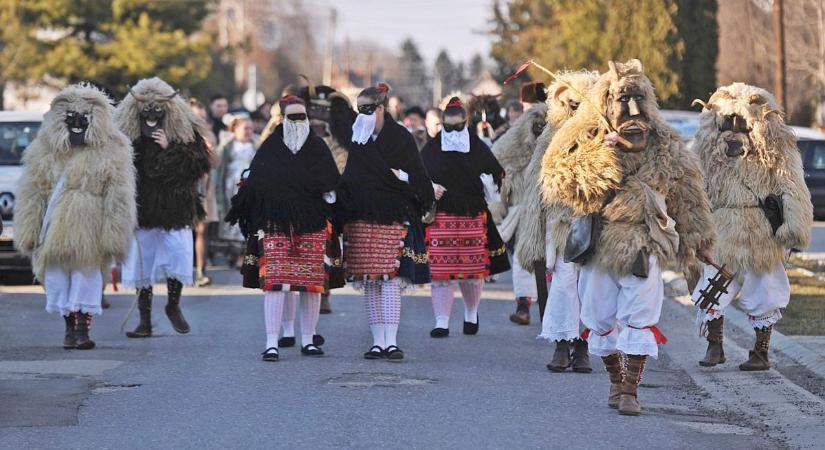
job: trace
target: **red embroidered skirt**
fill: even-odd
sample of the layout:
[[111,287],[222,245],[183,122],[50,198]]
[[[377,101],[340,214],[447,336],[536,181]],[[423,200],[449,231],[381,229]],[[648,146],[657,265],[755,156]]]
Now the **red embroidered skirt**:
[[486,247],[487,241],[486,212],[482,212],[477,216],[457,216],[437,211],[434,222],[427,227],[425,237],[433,280],[457,280],[482,278],[488,275],[490,271],[489,267],[490,263],[489,252]]
[[260,286],[265,291],[301,291],[322,293],[328,291],[329,275],[329,265],[325,258],[328,242],[331,237],[331,224],[324,229],[299,235],[291,235],[279,233],[265,234],[263,238],[259,240],[260,253],[259,270]]
[[391,279],[396,276],[399,268],[404,244],[404,239],[407,233],[407,227],[401,224],[384,225],[360,221],[354,221],[345,225],[344,230],[344,266],[348,281],[383,280]]

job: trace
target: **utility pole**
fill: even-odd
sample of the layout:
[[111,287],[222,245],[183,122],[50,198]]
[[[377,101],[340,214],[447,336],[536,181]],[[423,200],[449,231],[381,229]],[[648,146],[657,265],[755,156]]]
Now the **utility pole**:
[[774,89],[776,98],[783,110],[787,111],[786,86],[786,60],[784,22],[784,17],[783,0],[773,0],[773,31],[774,31],[776,59],[774,81]]
[[334,37],[337,19],[337,11],[333,8],[330,13],[329,24],[327,32],[326,52],[325,55],[323,71],[323,85],[332,86],[333,57],[334,47]]

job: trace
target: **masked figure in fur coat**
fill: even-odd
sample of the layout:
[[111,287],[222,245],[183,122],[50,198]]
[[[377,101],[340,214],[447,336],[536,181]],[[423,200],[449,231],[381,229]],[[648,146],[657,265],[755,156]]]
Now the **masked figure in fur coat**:
[[[524,236],[528,230],[520,223],[524,207],[525,195],[530,182],[526,174],[526,168],[532,157],[537,139],[544,129],[547,107],[543,101],[530,107],[515,122],[492,146],[492,151],[508,175],[502,182],[500,202],[491,203],[490,209],[498,225],[502,237],[512,250]],[[515,252],[511,251],[512,257],[512,275],[516,306],[516,311],[509,316],[512,322],[521,325],[530,325],[530,305],[538,296],[538,284],[534,274],[534,268],[526,266],[518,257]],[[544,95],[543,84],[538,90]],[[544,280],[540,286],[544,291]]]
[[[580,304],[577,288],[579,270],[577,264],[563,260],[564,246],[572,218],[570,209],[559,203],[543,204],[541,196],[540,175],[543,158],[555,133],[576,111],[583,100],[581,96],[587,93],[598,77],[598,73],[589,71],[561,72],[560,80],[551,84],[548,90],[547,109],[547,124],[536,142],[535,151],[525,173],[527,182],[520,222],[521,238],[516,242],[515,255],[527,267],[535,268],[537,274],[552,273],[552,278],[549,284],[547,306],[543,311],[542,332],[539,337],[555,342],[556,347],[552,359],[546,366],[552,372],[562,372],[569,368],[578,373],[590,373],[592,369],[589,360],[587,341],[579,336],[583,330],[580,321]],[[539,271],[539,267],[546,269]]]
[[[698,158],[686,149],[680,137],[661,117],[651,83],[637,59],[623,64],[611,62],[609,71],[600,76],[575,115],[556,132],[543,162],[542,179],[545,201],[557,202],[569,208],[575,217],[565,248],[565,260],[583,263],[579,278],[578,291],[582,303],[581,320],[590,331],[588,341],[590,353],[603,358],[611,383],[608,405],[627,415],[639,415],[641,410],[637,395],[646,357],[658,357],[658,345],[667,341],[657,327],[663,300],[663,283],[660,277],[661,266],[676,258],[684,268],[698,264],[697,256],[710,260],[715,234]],[[602,230],[596,235],[582,232],[593,227]]]
[[[756,334],[756,342],[748,360],[738,367],[742,370],[769,370],[768,350],[772,327],[782,317],[781,310],[789,304],[790,288],[783,261],[791,249],[805,249],[809,245],[813,216],[809,192],[805,183],[802,162],[793,131],[784,121],[782,113],[773,96],[763,89],[741,83],[735,83],[721,88],[712,95],[700,117],[700,127],[694,146],[700,155],[706,178],[705,187],[710,200],[719,241],[715,249],[715,262],[736,275],[717,305],[700,314],[700,320],[707,328],[708,350],[700,365],[709,367],[726,361],[722,345],[724,311],[737,294]],[[694,291],[694,301],[698,299],[718,270],[706,264],[700,283]]]
[[136,223],[135,208],[135,180],[130,141],[116,126],[111,101],[99,89],[87,84],[76,84],[61,90],[53,101],[37,137],[26,150],[23,159],[24,171],[18,191],[19,200],[15,214],[16,244],[20,250],[32,257],[34,273],[46,289],[47,312],[58,312],[65,318],[64,348],[91,349],[96,344],[89,337],[92,316],[101,314],[102,273],[112,262],[125,260]]
[[210,170],[212,157],[205,140],[206,124],[190,110],[185,100],[167,83],[157,77],[138,81],[119,105],[116,114],[117,124],[133,143],[137,176],[138,227],[128,257],[123,265],[123,285],[138,289],[138,303],[140,322],[136,329],[127,333],[127,337],[140,338],[152,336],[151,310],[153,297],[152,285],[156,276],[167,281],[168,301],[165,311],[176,333],[188,333],[190,328],[181,311],[180,302],[183,285],[193,285],[193,241],[192,228],[206,216],[197,191],[197,183]]

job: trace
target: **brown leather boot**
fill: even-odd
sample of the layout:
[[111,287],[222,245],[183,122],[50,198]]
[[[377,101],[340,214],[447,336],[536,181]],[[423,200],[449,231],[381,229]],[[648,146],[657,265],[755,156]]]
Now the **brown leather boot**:
[[726,360],[723,348],[723,331],[724,317],[719,317],[719,318],[711,320],[707,322],[707,337],[708,345],[705,358],[699,362],[699,365],[705,367],[712,367],[718,364],[723,364]]
[[73,349],[77,347],[77,342],[75,336],[75,314],[70,312],[67,316],[63,316],[65,324],[65,331],[63,345],[63,349]]
[[571,365],[570,350],[571,341],[562,340],[556,342],[555,350],[551,361],[546,366],[551,372],[564,372]]
[[609,373],[610,387],[608,402],[608,406],[612,408],[618,408],[621,394],[621,388],[624,378],[624,370],[622,361],[622,357],[620,353],[616,353],[606,357],[601,357],[606,370]]
[[588,344],[586,340],[580,339],[576,339],[573,344],[572,363],[572,371],[578,373],[592,373],[592,367],[590,363]]
[[646,360],[646,355],[626,355],[625,375],[624,380],[621,386],[621,395],[618,406],[619,414],[637,416],[641,414],[641,407],[638,398],[638,387],[641,382]]
[[743,371],[762,371],[770,369],[771,366],[768,357],[769,346],[772,330],[772,326],[756,329],[755,328],[756,338],[754,349],[749,354],[749,359],[740,365],[739,369]]
[[165,312],[171,323],[175,331],[181,334],[189,333],[191,329],[184,317],[180,306],[180,302],[183,285],[179,280],[172,278],[167,279],[168,297],[168,302],[165,308]]
[[141,338],[152,337],[151,311],[153,298],[153,292],[151,287],[148,288],[141,288],[139,291],[138,302],[138,306],[140,317],[140,321],[137,327],[132,331],[127,331],[126,336],[130,338]]
[[95,342],[91,340],[89,335],[92,318],[91,314],[85,313],[77,312],[74,313],[75,319],[75,332],[74,334],[76,342],[76,349],[83,350],[91,349],[95,347]]
[[517,324],[522,325],[530,325],[530,306],[533,300],[529,297],[518,297],[516,300],[516,306],[517,304],[516,312],[510,315],[510,321]]

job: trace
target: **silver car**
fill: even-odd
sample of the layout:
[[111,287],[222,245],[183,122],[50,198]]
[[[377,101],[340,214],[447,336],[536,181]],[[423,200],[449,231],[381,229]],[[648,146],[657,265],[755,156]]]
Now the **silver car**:
[[2,232],[0,232],[0,274],[0,281],[5,281],[5,275],[10,275],[14,273],[25,276],[31,272],[30,262],[27,258],[15,251],[13,243],[14,235],[13,212],[14,214],[15,190],[22,173],[21,159],[26,147],[30,144],[37,134],[43,119],[43,113],[0,111],[0,217],[2,217]]

